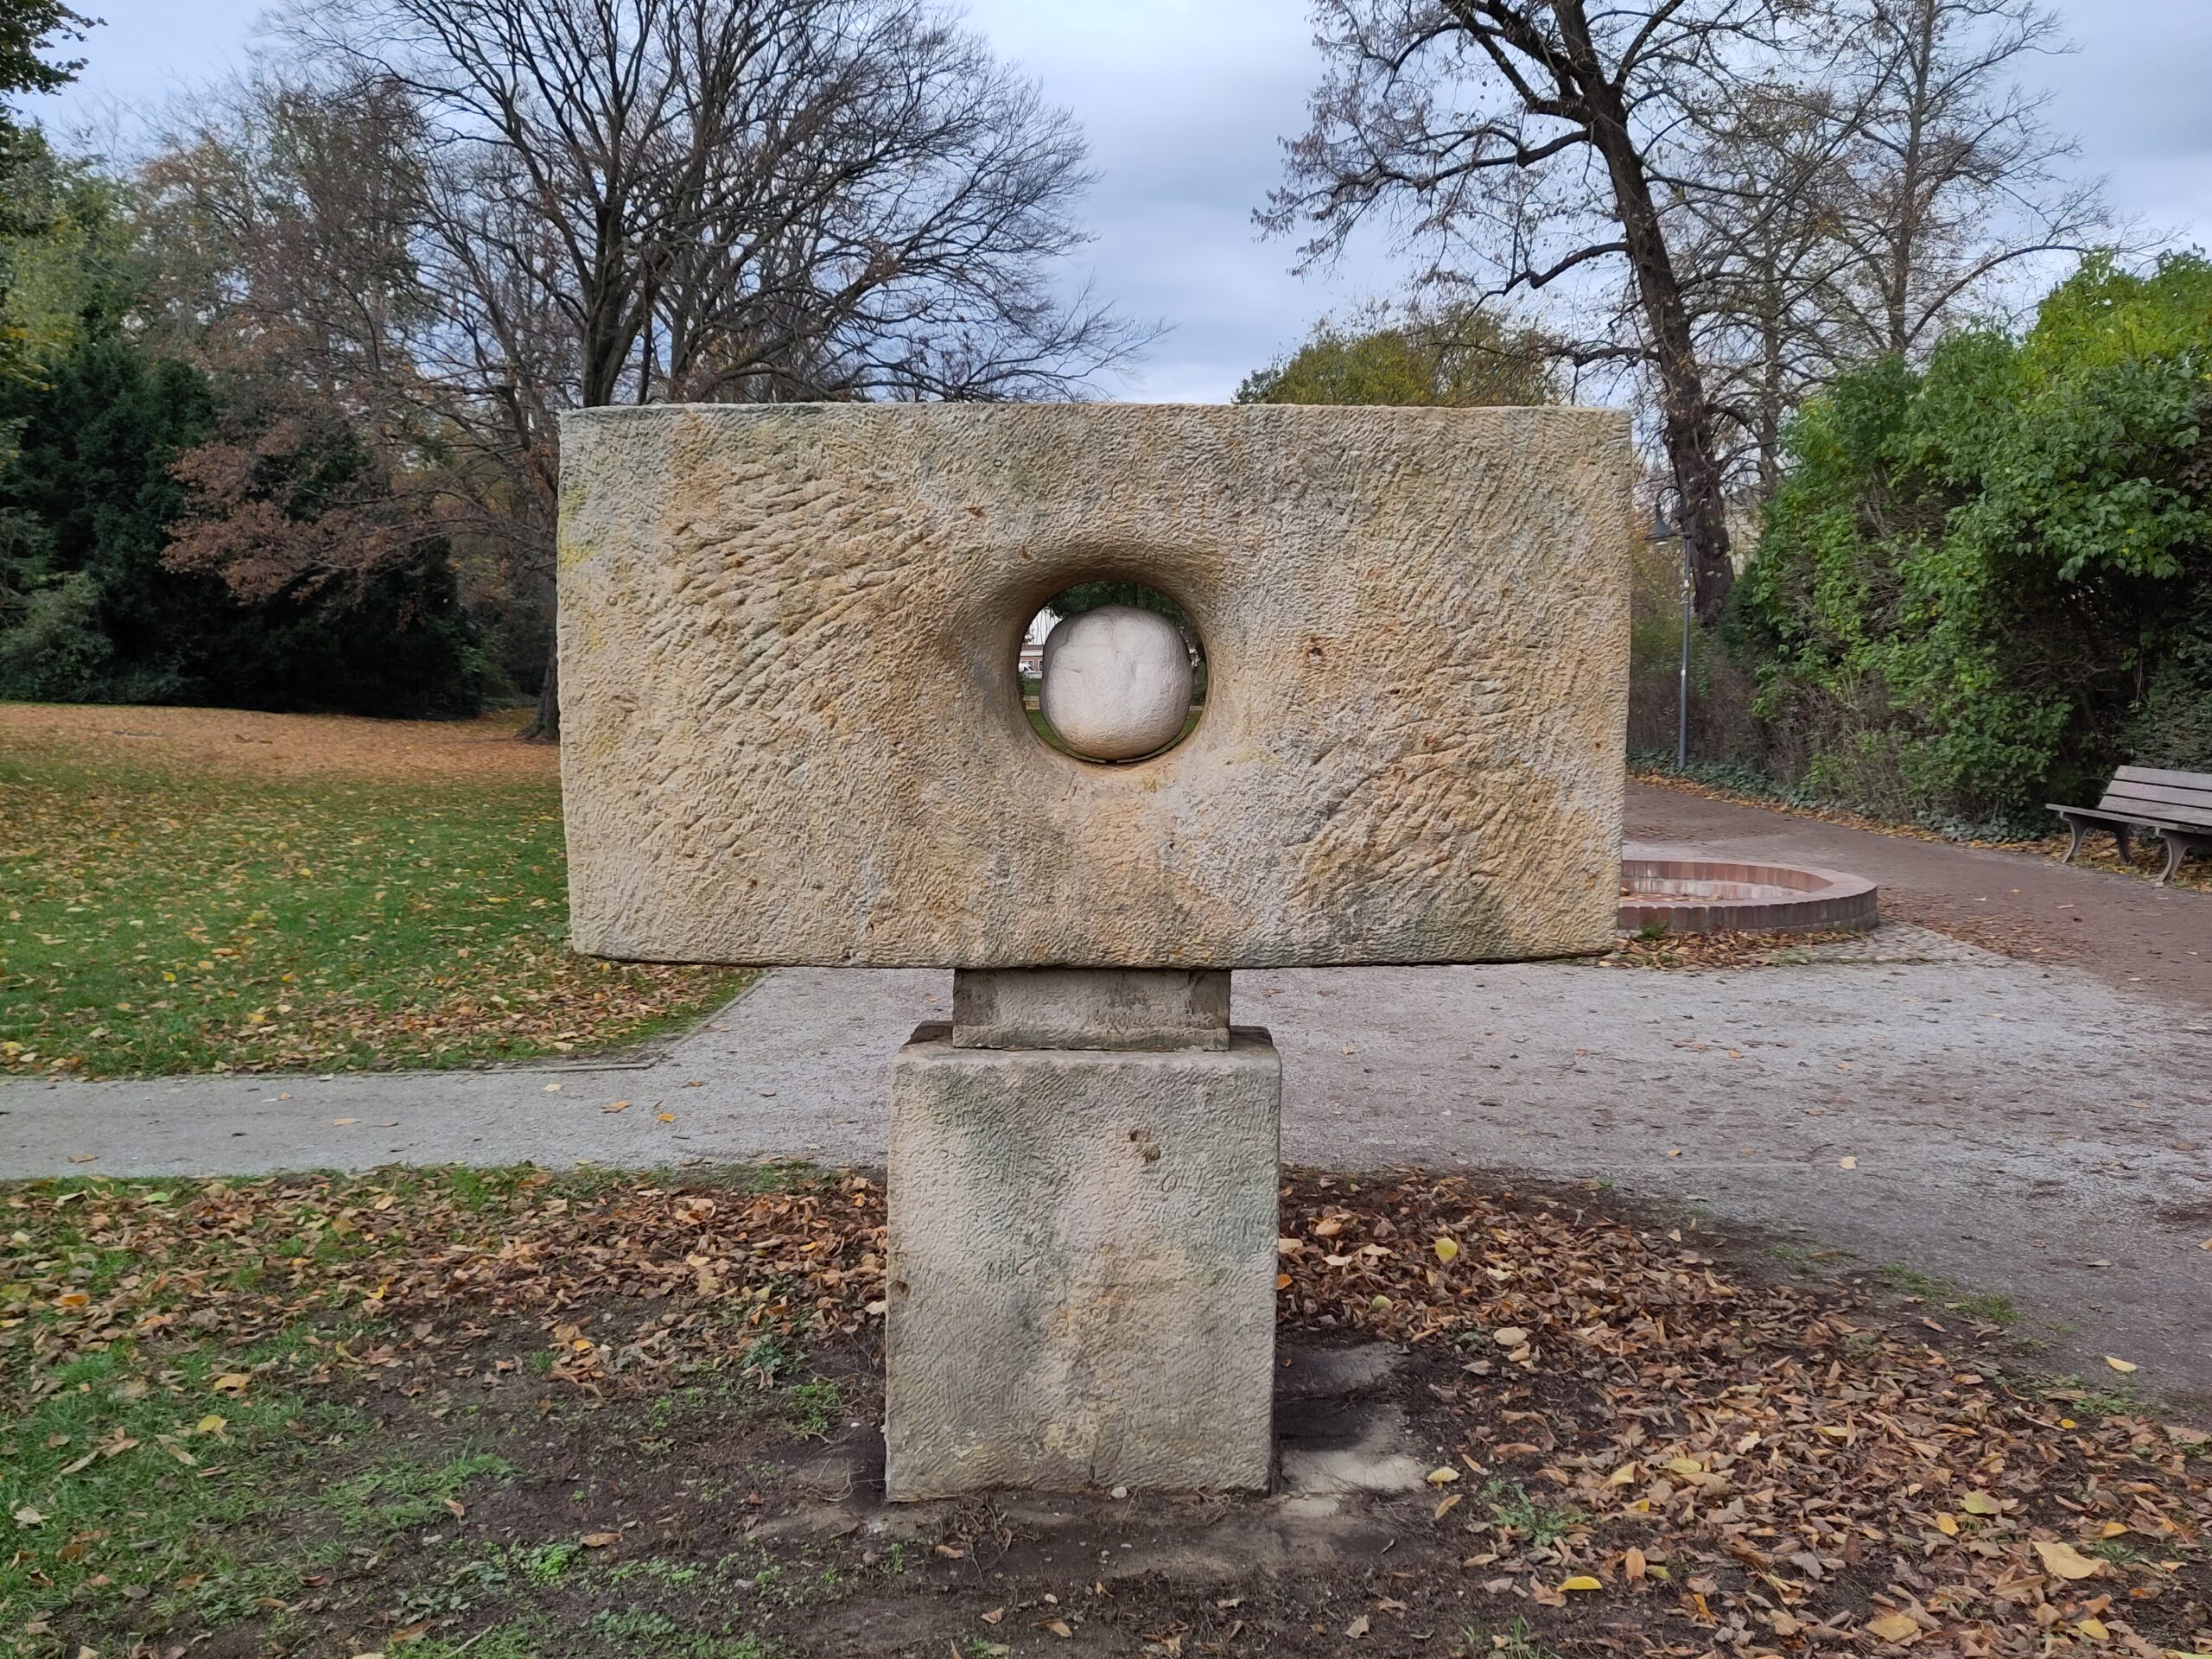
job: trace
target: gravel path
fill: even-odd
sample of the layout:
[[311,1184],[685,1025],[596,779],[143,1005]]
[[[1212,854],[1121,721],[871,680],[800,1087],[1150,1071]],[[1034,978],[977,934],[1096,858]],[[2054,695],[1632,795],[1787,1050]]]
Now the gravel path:
[[[1480,968],[1255,972],[1238,976],[1236,1018],[1270,1027],[1285,1055],[1287,1157],[1358,1168],[1416,1160],[1611,1181],[1637,1193],[1797,1232],[1789,1236],[2011,1294],[2054,1338],[2063,1364],[2126,1357],[2157,1387],[2211,1392],[2212,1214],[2212,1014],[2190,1020],[2073,969],[2023,963],[1897,927],[1872,957],[1699,974],[1562,963]],[[912,1025],[945,1014],[950,976],[938,972],[779,971],[654,1060],[467,1073],[0,1084],[0,1174],[233,1173],[404,1161],[661,1163],[779,1154],[880,1162],[887,1057]]]

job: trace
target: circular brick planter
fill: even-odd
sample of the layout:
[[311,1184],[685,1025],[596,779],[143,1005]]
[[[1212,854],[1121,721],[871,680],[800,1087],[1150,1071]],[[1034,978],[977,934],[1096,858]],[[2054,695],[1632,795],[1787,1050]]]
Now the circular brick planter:
[[1676,932],[1866,930],[1878,922],[1877,887],[1863,878],[1823,869],[1738,860],[1647,855],[1630,851],[1622,857],[1618,927],[1630,934],[1654,926]]

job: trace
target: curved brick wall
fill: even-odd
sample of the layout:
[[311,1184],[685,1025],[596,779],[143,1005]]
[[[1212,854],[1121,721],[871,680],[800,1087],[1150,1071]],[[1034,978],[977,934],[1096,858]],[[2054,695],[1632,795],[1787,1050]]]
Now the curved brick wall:
[[1627,855],[1621,860],[1622,897],[1618,910],[1618,928],[1630,933],[1656,925],[1675,932],[1864,930],[1878,921],[1878,888],[1866,879],[1830,870],[1738,860]]

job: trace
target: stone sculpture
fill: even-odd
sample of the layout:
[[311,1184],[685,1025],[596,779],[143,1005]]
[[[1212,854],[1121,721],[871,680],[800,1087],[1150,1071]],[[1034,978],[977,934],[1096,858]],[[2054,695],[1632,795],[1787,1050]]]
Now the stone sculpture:
[[[584,410],[564,422],[560,568],[563,766],[575,941],[588,952],[647,960],[952,967],[953,1020],[918,1032],[892,1068],[887,1488],[899,1499],[1006,1486],[1251,1490],[1268,1482],[1280,1064],[1264,1031],[1230,1027],[1230,970],[1265,965],[1478,962],[1602,950],[1611,944],[1623,791],[1630,459],[1625,418],[1606,410],[804,405]],[[1207,665],[1205,709],[1185,734],[1190,658],[1175,626],[1142,610],[1073,617],[1047,643],[1043,705],[1068,753],[1031,728],[1014,666],[1030,618],[1062,588],[1097,579],[1148,583],[1181,607]]]

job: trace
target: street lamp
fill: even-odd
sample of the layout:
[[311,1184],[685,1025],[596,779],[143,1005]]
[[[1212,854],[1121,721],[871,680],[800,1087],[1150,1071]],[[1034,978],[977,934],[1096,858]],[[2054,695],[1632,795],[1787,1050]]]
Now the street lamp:
[[1656,505],[1650,539],[1655,544],[1674,539],[1681,543],[1682,567],[1681,572],[1682,619],[1678,686],[1677,772],[1686,771],[1691,637],[1694,612],[1694,578],[1689,562],[1689,546],[1686,537],[1669,524],[1662,502]]

